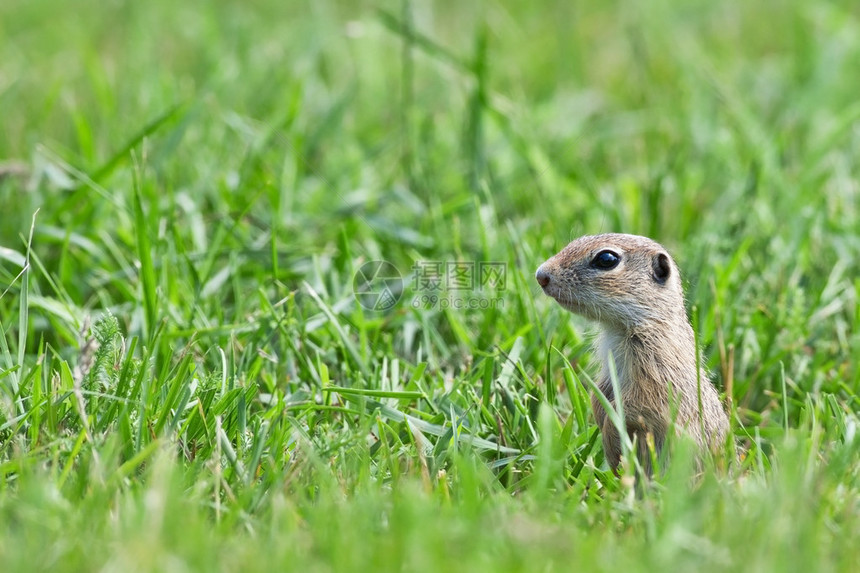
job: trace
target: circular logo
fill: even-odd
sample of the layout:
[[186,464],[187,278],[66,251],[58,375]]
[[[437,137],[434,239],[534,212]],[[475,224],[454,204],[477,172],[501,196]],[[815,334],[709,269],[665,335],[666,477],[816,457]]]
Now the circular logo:
[[355,274],[353,282],[353,289],[356,299],[364,309],[376,311],[385,311],[390,309],[399,301],[403,291],[403,279],[396,267],[387,261],[370,261],[363,264]]

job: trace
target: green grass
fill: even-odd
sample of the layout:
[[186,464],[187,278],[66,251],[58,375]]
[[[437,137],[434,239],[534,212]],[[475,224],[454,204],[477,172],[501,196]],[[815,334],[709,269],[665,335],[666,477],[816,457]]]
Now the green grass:
[[[851,571],[860,560],[860,368],[860,174],[859,170],[860,16],[852,2],[692,1],[557,3],[280,2],[11,2],[0,3],[0,171],[29,171],[0,177],[0,552],[4,571],[462,570],[471,571]],[[728,399],[739,461],[725,455],[696,477],[683,443],[665,474],[640,492],[607,470],[585,390],[595,365],[589,347],[590,326],[541,295],[531,275],[541,262],[579,234],[607,231],[647,234],[669,246],[684,271],[687,295],[707,363]],[[500,304],[490,309],[426,308],[410,282],[413,264],[431,262],[503,262],[508,270]],[[353,276],[364,261],[389,260],[406,278],[404,298],[386,313],[364,310],[353,298]]]

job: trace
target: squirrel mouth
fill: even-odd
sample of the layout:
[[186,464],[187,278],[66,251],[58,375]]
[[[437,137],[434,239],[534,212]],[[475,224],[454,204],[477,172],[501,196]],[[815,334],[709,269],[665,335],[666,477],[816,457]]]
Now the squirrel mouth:
[[574,312],[580,312],[580,305],[575,301],[567,298],[557,297],[553,297],[561,306],[565,308]]
[[[549,280],[545,282],[538,280],[545,295],[551,297],[561,306],[567,310],[574,313],[581,314],[582,310],[581,306],[572,293],[571,289],[566,285],[562,284],[556,280]],[[541,268],[537,272],[541,274]]]
[[550,289],[544,288],[545,294],[556,300],[557,303],[563,307],[573,312],[580,312],[580,305],[576,300],[567,293],[559,292],[550,292]]

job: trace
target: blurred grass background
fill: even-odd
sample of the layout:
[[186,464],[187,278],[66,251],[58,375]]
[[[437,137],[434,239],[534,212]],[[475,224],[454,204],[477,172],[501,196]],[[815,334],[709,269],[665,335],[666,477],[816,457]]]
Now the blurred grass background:
[[[0,4],[0,328],[0,555],[8,570],[391,570],[610,570],[851,570],[860,559],[858,397],[860,226],[858,207],[860,12],[853,2],[475,2],[121,2],[12,1]],[[587,324],[556,307],[534,286],[533,269],[577,235],[612,231],[645,234],[669,246],[681,266],[705,358],[730,406],[741,462],[722,461],[694,480],[682,447],[668,473],[638,497],[606,469],[580,378],[593,371]],[[482,311],[412,307],[409,274],[418,261],[500,261],[508,264],[503,306]],[[404,299],[385,314],[363,310],[353,298],[353,275],[365,260],[391,261],[407,278]]]

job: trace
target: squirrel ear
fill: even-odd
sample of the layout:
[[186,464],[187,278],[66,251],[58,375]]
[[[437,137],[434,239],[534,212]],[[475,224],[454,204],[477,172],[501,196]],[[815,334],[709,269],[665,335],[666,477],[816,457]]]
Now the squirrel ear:
[[671,273],[671,264],[668,256],[664,253],[658,253],[654,258],[652,262],[653,279],[660,284],[664,284],[670,275]]

